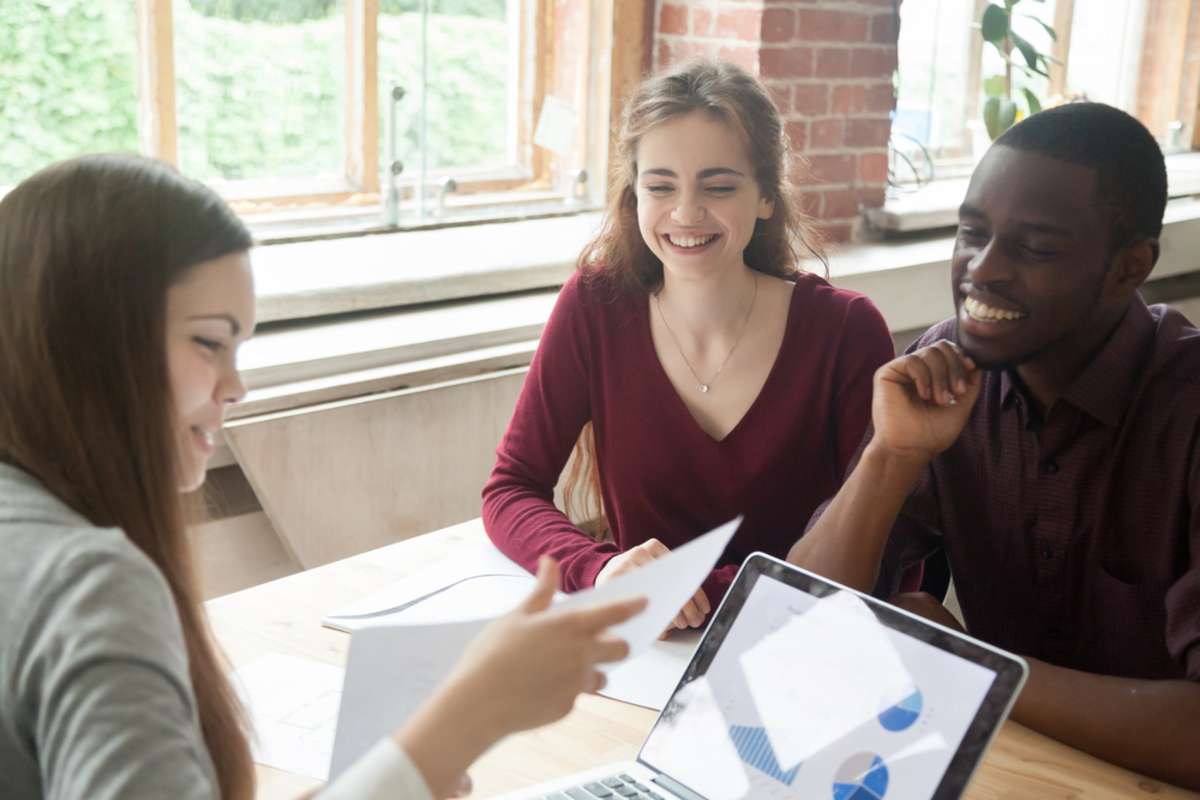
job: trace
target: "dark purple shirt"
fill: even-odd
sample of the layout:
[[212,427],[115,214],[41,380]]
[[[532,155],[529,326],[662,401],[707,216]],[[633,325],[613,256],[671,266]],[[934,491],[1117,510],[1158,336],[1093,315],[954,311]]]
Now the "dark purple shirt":
[[[969,633],[1006,649],[1073,669],[1118,676],[1200,680],[1200,333],[1183,315],[1165,306],[1148,307],[1138,297],[1100,352],[1041,419],[1018,378],[1006,371],[985,372],[980,398],[958,442],[934,461],[904,507],[886,551],[879,593],[894,591],[900,569],[944,547]],[[953,319],[928,330],[909,350],[956,336]]]

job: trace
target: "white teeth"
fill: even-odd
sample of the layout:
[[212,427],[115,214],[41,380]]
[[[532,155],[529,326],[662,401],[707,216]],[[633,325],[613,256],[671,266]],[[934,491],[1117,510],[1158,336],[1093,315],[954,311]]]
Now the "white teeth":
[[192,430],[199,435],[206,444],[210,445],[214,444],[215,431],[204,429],[197,426],[193,426]]
[[999,321],[1004,320],[1009,321],[1022,319],[1026,316],[1019,312],[991,307],[973,298],[964,299],[963,305],[969,316],[975,320],[984,321]]
[[699,237],[670,235],[667,236],[668,240],[673,244],[679,247],[688,248],[698,247],[706,244],[716,237],[716,234]]

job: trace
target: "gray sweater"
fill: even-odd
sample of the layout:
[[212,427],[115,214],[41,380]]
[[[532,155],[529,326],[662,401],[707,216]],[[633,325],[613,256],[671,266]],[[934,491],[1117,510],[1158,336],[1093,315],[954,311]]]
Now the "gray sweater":
[[182,632],[173,600],[161,572],[117,529],[97,529],[46,491],[40,483],[21,470],[0,463],[0,798],[87,798],[91,800],[158,798],[181,800],[218,797],[216,776],[199,728]]

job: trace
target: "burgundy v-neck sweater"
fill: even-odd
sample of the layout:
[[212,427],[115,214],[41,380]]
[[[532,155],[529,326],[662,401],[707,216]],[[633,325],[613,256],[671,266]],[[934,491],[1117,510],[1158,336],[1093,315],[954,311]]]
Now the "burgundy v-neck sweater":
[[[700,428],[666,376],[652,345],[647,295],[617,292],[601,274],[583,279],[578,273],[565,284],[545,328],[490,477],[483,490],[483,517],[488,534],[500,550],[532,572],[541,553],[550,554],[561,563],[565,591],[589,588],[612,555],[656,537],[671,549],[742,513],[746,518],[704,587],[714,609],[746,556],[757,549],[783,558],[819,504],[836,492],[869,420],[873,372],[895,354],[884,318],[865,296],[835,288],[815,275],[802,274],[796,282],[781,350],[760,393],[743,418],[723,440],[717,442]],[[598,543],[571,523],[553,504],[553,490],[583,427],[593,421],[603,502],[615,543]]]

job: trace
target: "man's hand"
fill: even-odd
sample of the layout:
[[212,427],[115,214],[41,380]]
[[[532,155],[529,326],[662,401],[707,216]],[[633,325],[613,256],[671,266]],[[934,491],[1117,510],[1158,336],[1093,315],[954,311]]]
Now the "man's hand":
[[875,432],[872,445],[895,455],[930,460],[953,444],[961,432],[979,395],[982,374],[971,358],[952,342],[943,340],[885,364],[875,373],[872,406],[872,416]]
[[[601,586],[619,575],[646,564],[669,553],[669,549],[657,539],[650,539],[645,542],[611,558],[596,576],[595,585]],[[659,638],[663,638],[673,629],[697,628],[702,626],[712,608],[707,597],[701,587],[684,606],[676,616],[670,628]]]
[[964,628],[945,606],[929,593],[923,592],[908,592],[892,596],[888,601],[892,605],[960,633],[966,633]]

